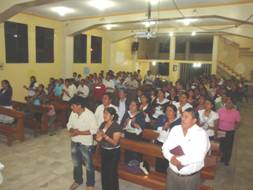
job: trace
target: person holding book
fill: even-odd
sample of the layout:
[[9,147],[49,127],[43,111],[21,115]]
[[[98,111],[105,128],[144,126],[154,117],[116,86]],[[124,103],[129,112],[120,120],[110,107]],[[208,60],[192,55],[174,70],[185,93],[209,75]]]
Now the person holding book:
[[169,162],[169,167],[167,171],[166,190],[182,190],[180,189],[189,190],[197,190],[200,183],[200,171],[204,166],[204,160],[207,153],[210,147],[210,142],[207,134],[205,130],[197,125],[198,117],[198,113],[192,108],[187,108],[182,114],[182,120],[181,125],[178,125],[172,128],[165,142],[162,147],[162,151],[164,156]]

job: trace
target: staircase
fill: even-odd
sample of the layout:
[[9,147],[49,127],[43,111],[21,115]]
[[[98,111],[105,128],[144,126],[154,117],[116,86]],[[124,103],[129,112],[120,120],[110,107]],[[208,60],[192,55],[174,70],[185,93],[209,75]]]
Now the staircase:
[[[237,66],[237,63],[244,63],[240,61],[242,59],[246,57],[247,57],[246,60],[252,59],[253,61],[253,39],[250,39],[232,35],[226,35],[222,37],[225,41],[226,42],[232,46],[234,45],[234,47],[238,48],[239,52],[238,56],[238,60],[235,60]],[[223,77],[228,78],[234,77],[238,79],[243,78],[245,78],[244,74],[236,69],[239,69],[237,68],[231,67],[227,62],[223,62],[223,61],[221,58],[217,65],[217,73],[218,75]],[[245,70],[243,73],[247,73],[247,78],[248,76],[248,70]]]
[[249,48],[240,48],[240,51],[239,56],[252,56],[253,58],[253,49]]
[[237,72],[232,68],[222,62],[219,62],[217,65],[218,69],[217,67],[217,73],[218,75],[227,79],[228,79],[232,77],[234,77],[238,79],[242,78],[243,76]]

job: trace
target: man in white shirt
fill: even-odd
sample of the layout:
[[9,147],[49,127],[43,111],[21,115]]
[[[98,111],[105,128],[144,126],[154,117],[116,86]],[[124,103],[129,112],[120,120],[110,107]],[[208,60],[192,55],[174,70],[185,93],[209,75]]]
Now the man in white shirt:
[[203,129],[196,124],[198,120],[198,113],[192,108],[188,108],[183,112],[182,117],[182,121],[181,125],[176,126],[171,130],[167,139],[163,145],[162,150],[164,156],[169,162],[169,167],[167,171],[166,190],[197,190],[200,183],[200,171],[204,166],[204,160],[207,153],[210,147],[210,142],[207,134],[204,129]]
[[112,80],[110,75],[108,74],[107,74],[105,79],[103,79],[103,83],[106,87],[106,92],[113,93],[115,89],[115,84],[113,80]]
[[144,77],[144,84],[151,85],[153,85],[154,78],[153,77],[151,74],[151,73],[150,69],[148,72],[147,70],[147,73]]
[[129,102],[127,97],[127,93],[125,89],[119,89],[118,92],[118,100],[119,101],[115,102],[115,104],[118,108],[118,113],[119,117],[118,121],[120,124],[123,117],[127,111],[128,110]]
[[67,102],[71,100],[71,98],[73,98],[76,93],[76,88],[74,84],[69,80],[71,79],[66,79],[65,82],[65,87],[64,85],[62,100]]
[[103,115],[104,111],[105,108],[107,107],[111,107],[115,108],[115,109],[118,114],[118,109],[115,105],[111,104],[112,100],[112,94],[110,93],[106,93],[105,95],[104,93],[102,100],[102,104],[97,107],[95,112],[95,116],[97,121],[98,126],[100,126],[104,121]]
[[139,86],[138,82],[137,81],[134,77],[135,76],[131,76],[130,79],[131,80],[125,80],[125,82],[123,83],[126,87],[128,89],[132,90],[136,90]]
[[82,160],[85,162],[86,170],[86,179],[87,190],[93,190],[95,183],[95,174],[93,165],[92,160],[93,139],[93,135],[97,133],[98,127],[95,116],[94,116],[93,112],[86,108],[86,100],[80,97],[76,96],[76,97],[72,98],[70,102],[72,111],[68,121],[67,126],[71,140],[71,152],[74,169],[73,175],[74,181],[69,190],[74,190],[78,188],[83,182]]
[[80,82],[80,83],[77,89],[77,95],[83,98],[84,98],[88,97],[89,93],[89,87],[85,84],[85,80],[83,78]]

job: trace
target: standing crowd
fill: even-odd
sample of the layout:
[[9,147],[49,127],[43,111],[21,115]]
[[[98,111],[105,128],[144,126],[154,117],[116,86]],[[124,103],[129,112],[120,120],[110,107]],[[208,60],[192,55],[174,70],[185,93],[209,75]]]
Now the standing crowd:
[[[142,80],[139,70],[133,73],[123,72],[115,73],[111,71],[91,74],[85,78],[73,72],[73,77],[66,80],[50,78],[49,83],[45,89],[44,84],[38,84],[35,76],[31,77],[30,85],[24,87],[29,92],[25,99],[27,103],[50,107],[48,115],[54,116],[55,112],[51,102],[52,97],[70,105],[67,127],[71,141],[71,154],[73,162],[73,175],[74,181],[69,190],[77,189],[83,182],[83,175],[82,164],[85,163],[86,171],[86,182],[87,190],[95,188],[95,174],[92,159],[97,145],[101,146],[101,177],[103,190],[118,190],[119,186],[117,168],[120,157],[120,139],[125,138],[137,141],[143,141],[142,134],[145,129],[151,129],[160,134],[154,143],[161,146],[164,159],[156,159],[156,171],[167,173],[167,190],[196,190],[200,182],[200,171],[204,166],[204,159],[210,148],[210,142],[219,138],[222,155],[221,161],[228,167],[231,158],[234,136],[240,122],[240,105],[242,101],[248,101],[246,86],[244,80],[230,79],[219,79],[215,76],[201,76],[184,84],[178,81],[174,85],[170,82],[162,80],[151,75],[149,70]],[[0,92],[0,106],[12,109],[12,88],[8,80],[3,80]],[[141,154],[129,151],[124,158],[126,164],[141,163],[143,159]],[[13,122],[6,116],[0,114],[0,122]],[[53,129],[53,118],[50,125]]]

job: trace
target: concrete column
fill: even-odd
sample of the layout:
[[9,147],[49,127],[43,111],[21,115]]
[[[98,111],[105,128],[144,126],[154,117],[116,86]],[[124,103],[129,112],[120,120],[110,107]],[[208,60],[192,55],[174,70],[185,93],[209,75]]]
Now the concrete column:
[[219,37],[218,35],[214,35],[213,38],[213,42],[212,57],[212,61],[211,70],[211,74],[216,74],[217,70],[218,58],[218,49],[219,41]]
[[[176,46],[176,38],[175,36],[171,36],[170,39],[170,59],[169,76],[169,80],[173,82],[174,83],[178,80],[179,76],[179,64],[175,63]],[[174,67],[174,71],[173,69]]]
[[190,42],[188,39],[186,42],[185,55],[185,60],[190,60]]
[[64,39],[62,40],[64,41],[63,46],[63,70],[64,78],[67,78],[72,76],[73,68],[73,36],[63,36]]

